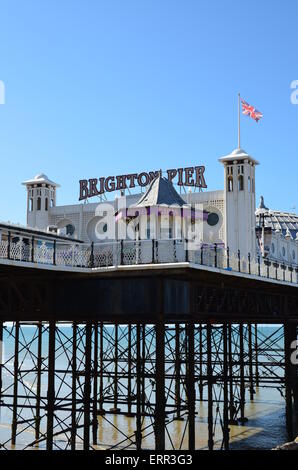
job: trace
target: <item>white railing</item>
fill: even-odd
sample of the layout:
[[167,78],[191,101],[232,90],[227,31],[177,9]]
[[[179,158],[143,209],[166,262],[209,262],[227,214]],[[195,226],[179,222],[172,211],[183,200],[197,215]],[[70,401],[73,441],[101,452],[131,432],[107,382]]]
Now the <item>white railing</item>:
[[71,244],[64,242],[54,242],[34,240],[33,244],[20,240],[16,242],[9,239],[0,241],[0,259],[7,259],[18,261],[69,267],[96,268],[124,265],[188,262],[195,264],[223,269],[229,271],[235,271],[256,276],[294,283],[298,283],[298,265],[291,265],[260,258],[242,257],[240,253],[232,253],[221,245],[201,246],[195,249],[184,240],[177,239],[157,240],[144,240],[134,241],[126,240],[114,242],[106,242],[86,244]]

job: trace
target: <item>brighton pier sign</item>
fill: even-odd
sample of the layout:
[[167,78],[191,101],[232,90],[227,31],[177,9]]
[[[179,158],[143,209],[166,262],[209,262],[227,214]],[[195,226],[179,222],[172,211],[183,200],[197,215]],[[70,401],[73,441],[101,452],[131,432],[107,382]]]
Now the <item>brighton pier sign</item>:
[[[131,189],[137,186],[146,187],[154,179],[162,175],[162,170],[154,171],[120,175],[96,178],[92,178],[88,180],[84,179],[79,181],[80,189],[79,200],[82,200],[96,196],[102,195],[106,192],[111,192],[119,190]],[[207,188],[204,176],[205,166],[196,166],[194,167],[190,167],[174,169],[170,169],[166,171],[168,180],[174,183],[176,181],[177,185],[183,186],[203,188]]]

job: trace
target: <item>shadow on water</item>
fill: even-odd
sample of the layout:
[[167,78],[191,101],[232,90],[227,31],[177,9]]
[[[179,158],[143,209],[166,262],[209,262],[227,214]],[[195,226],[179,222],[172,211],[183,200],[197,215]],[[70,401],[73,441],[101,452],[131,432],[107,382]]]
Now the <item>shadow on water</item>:
[[[261,400],[258,402],[249,404],[247,413],[246,414],[248,421],[243,425],[237,426],[238,431],[236,433],[233,425],[231,428],[231,439],[230,448],[237,450],[262,450],[271,449],[283,443],[287,442],[288,438],[286,429],[285,408],[285,404],[283,400],[273,401]],[[236,436],[232,437],[233,433]]]

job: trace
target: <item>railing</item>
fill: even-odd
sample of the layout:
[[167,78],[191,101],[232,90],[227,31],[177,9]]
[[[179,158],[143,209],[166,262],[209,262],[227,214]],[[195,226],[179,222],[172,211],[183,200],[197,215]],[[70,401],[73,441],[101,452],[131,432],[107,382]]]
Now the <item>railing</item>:
[[34,238],[28,244],[21,240],[14,242],[8,236],[8,240],[0,240],[0,259],[4,259],[41,264],[63,266],[68,267],[97,268],[113,266],[187,262],[199,265],[213,267],[231,271],[235,271],[256,276],[294,283],[298,283],[298,266],[272,260],[264,259],[260,256],[253,258],[249,253],[246,258],[241,255],[240,250],[236,253],[230,253],[229,249],[217,244],[205,246],[200,246],[196,249],[185,240],[174,239],[160,240],[140,240],[136,241],[124,240],[113,242],[106,242],[86,244],[68,244],[55,241],[51,242],[42,241]]

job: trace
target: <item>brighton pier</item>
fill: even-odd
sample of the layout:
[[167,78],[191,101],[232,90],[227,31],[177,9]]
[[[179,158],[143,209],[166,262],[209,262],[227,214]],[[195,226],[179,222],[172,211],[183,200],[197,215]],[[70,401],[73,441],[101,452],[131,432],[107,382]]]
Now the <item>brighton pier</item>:
[[[152,181],[163,174],[161,169],[160,171],[143,172],[139,174],[135,173],[126,175],[112,176],[97,178],[86,179],[80,180],[80,193],[79,200],[83,200],[92,197],[104,194],[106,192],[112,192],[116,190],[122,190],[135,188],[136,186],[145,187]],[[204,176],[205,166],[198,166],[194,167],[171,169],[167,170],[167,178],[171,183],[177,175],[177,185],[180,186],[196,187],[201,188],[207,188]]]
[[[160,175],[151,182],[145,193],[134,197],[135,207],[169,207],[168,215],[153,210],[135,217],[135,240],[108,240],[96,243],[92,237],[107,230],[93,205],[56,206],[56,184],[42,174],[25,182],[27,193],[27,227],[1,223],[0,256],[0,338],[3,351],[0,371],[1,385],[0,405],[1,409],[0,440],[2,449],[177,449],[231,449],[231,426],[249,426],[247,407],[254,402],[258,390],[273,388],[280,391],[285,407],[285,429],[290,440],[297,433],[298,413],[298,364],[293,358],[297,341],[298,310],[297,215],[268,210],[262,198],[259,208],[255,208],[255,160],[240,148],[230,155],[223,158],[225,185],[223,191],[190,193],[183,199],[174,189],[170,181]],[[196,248],[189,248],[189,240],[181,237],[183,223],[193,227],[191,216],[185,219],[170,213],[173,198],[178,206],[203,202],[202,239]],[[267,336],[262,333],[262,325],[278,325],[273,333]],[[152,216],[152,230],[141,230],[140,226]],[[161,216],[168,220],[166,235],[162,225]],[[206,431],[201,436],[200,422],[205,419]],[[119,223],[128,224],[127,217],[122,217]],[[203,403],[206,416],[201,415]]]

